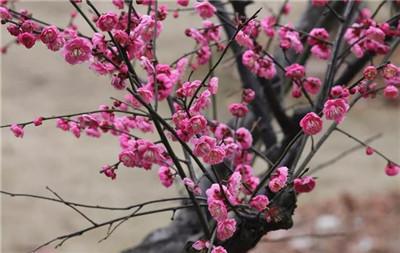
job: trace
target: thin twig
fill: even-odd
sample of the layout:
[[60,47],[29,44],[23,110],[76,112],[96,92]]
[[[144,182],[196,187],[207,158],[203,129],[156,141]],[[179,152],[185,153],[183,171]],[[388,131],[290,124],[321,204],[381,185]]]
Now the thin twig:
[[96,225],[98,224],[91,219],[85,214],[73,205],[71,204],[66,203],[63,198],[49,187],[47,185],[46,189],[52,193],[54,195],[61,201],[66,205],[75,211],[85,219],[91,223],[92,225]]

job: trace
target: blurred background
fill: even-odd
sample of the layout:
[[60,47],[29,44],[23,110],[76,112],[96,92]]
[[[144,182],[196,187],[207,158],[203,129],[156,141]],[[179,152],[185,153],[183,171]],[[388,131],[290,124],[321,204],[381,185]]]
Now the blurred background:
[[[290,232],[275,232],[268,236],[268,240],[283,239],[281,243],[260,243],[255,252],[264,252],[270,248],[274,252],[330,252],[327,248],[347,252],[394,252],[399,249],[400,233],[400,177],[389,178],[384,173],[385,162],[377,156],[366,156],[363,148],[317,173],[318,185],[312,193],[300,196],[295,228]],[[24,139],[16,139],[6,128],[2,132],[1,190],[51,196],[46,185],[69,201],[114,206],[124,206],[149,200],[177,196],[180,189],[161,187],[156,170],[149,171],[120,167],[117,180],[112,181],[98,173],[102,165],[115,162],[119,151],[117,139],[108,136],[98,139],[83,136],[78,139],[55,128],[55,122],[45,122],[40,128],[26,127]],[[109,104],[111,96],[120,97],[124,94],[112,90],[109,77],[101,77],[88,70],[86,64],[72,66],[66,63],[59,53],[52,53],[39,43],[29,50],[13,45],[1,59],[2,82],[1,111],[1,124],[29,121],[38,116],[60,115],[96,109],[101,104]],[[75,231],[90,225],[71,209],[60,204],[26,198],[12,198],[1,195],[1,227],[2,253],[28,252],[40,244],[61,235]],[[371,145],[395,161],[400,161],[400,111],[398,102],[389,102],[379,96],[375,100],[361,101],[352,111],[341,127],[363,140],[379,133],[384,134]],[[73,253],[96,252],[118,252],[136,244],[149,232],[168,223],[171,217],[170,212],[132,219],[124,224],[108,239],[100,243],[97,242],[105,236],[106,229],[100,229],[70,240],[60,248],[55,250],[50,246],[40,252],[68,252]],[[199,17],[190,12],[184,12],[179,19],[173,19],[170,13],[165,23],[164,31],[158,41],[158,57],[161,63],[170,63],[184,53],[193,50],[193,42],[184,35],[185,28],[198,27],[201,21]],[[218,112],[221,119],[228,119],[227,105],[240,97],[240,82],[233,62],[226,62],[216,70],[220,81],[220,93],[218,97]],[[25,8],[33,12],[35,17],[62,26],[67,25],[72,7],[68,2],[29,1],[16,4],[17,8]],[[311,168],[331,158],[344,150],[357,144],[339,134],[334,134],[310,164]],[[328,231],[333,233],[345,231],[361,233],[354,237],[340,235],[324,238],[302,236],[288,240],[287,236]],[[306,5],[306,1],[296,1],[292,4],[292,13],[281,22],[296,22]],[[307,74],[322,77],[327,65],[314,59],[308,63]],[[86,213],[96,221],[119,217],[124,213],[90,210]],[[268,2],[255,3],[249,10],[248,14],[258,6],[278,9],[280,1]],[[101,11],[113,8],[108,3],[94,1]],[[11,39],[2,26],[1,39],[2,46]],[[89,35],[88,26],[79,18],[78,26]],[[388,18],[388,7],[381,10],[380,20]],[[400,65],[400,56],[397,51],[392,60],[396,65]],[[200,79],[204,73],[200,70],[196,74]],[[177,6],[170,2],[164,2],[173,8]],[[382,247],[382,239],[393,243],[386,243]],[[264,8],[260,15],[269,14]],[[370,2],[371,7],[376,6],[377,2]],[[379,225],[384,226],[381,231]]]

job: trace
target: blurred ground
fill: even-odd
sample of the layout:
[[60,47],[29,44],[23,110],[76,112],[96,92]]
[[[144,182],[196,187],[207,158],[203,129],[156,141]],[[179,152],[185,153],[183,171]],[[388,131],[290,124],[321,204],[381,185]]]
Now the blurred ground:
[[398,191],[377,194],[367,197],[356,197],[345,193],[335,198],[304,206],[297,211],[295,216],[294,227],[288,231],[279,231],[273,232],[267,235],[252,253],[272,252],[277,253],[318,253],[322,252],[327,253],[347,252],[356,253],[395,253],[399,252],[400,244],[400,235],[399,231],[400,223],[400,195]]
[[[111,181],[98,173],[100,167],[117,159],[118,150],[117,141],[112,138],[91,139],[84,136],[78,140],[70,134],[62,132],[54,127],[54,122],[48,122],[38,128],[27,128],[24,140],[16,139],[6,130],[2,131],[2,148],[1,189],[15,192],[50,195],[45,189],[46,185],[59,193],[64,199],[93,204],[124,206],[146,200],[178,195],[178,190],[161,188],[155,171],[121,168],[116,181]],[[65,63],[60,55],[51,53],[40,44],[29,51],[21,47],[12,47],[2,59],[2,93],[1,100],[2,124],[30,120],[40,115],[56,115],[93,110],[100,104],[109,102],[109,96],[122,96],[117,92],[112,91],[108,78],[102,78],[87,70],[87,65],[71,66]],[[70,209],[64,206],[37,200],[2,197],[1,221],[2,237],[2,252],[9,253],[27,252],[39,244],[60,235],[71,232],[89,225]],[[357,198],[364,198],[374,193],[379,200],[389,190],[400,193],[400,178],[389,178],[384,175],[384,161],[375,156],[367,157],[362,149],[353,155],[318,173],[318,186],[314,192],[302,197],[299,209],[307,214],[309,209],[319,203],[337,203],[320,201],[335,198],[342,192],[351,192]],[[383,137],[374,142],[374,147],[381,150],[395,161],[400,161],[400,114],[398,105],[385,102],[382,98],[362,103],[356,106],[342,127],[363,140],[380,132]],[[121,226],[109,239],[101,243],[96,243],[105,235],[106,229],[95,231],[69,241],[55,252],[67,253],[108,252],[117,252],[138,242],[150,231],[168,223],[171,213],[134,219]],[[171,32],[164,33],[159,41],[159,60],[170,64],[179,54],[193,50],[193,44],[180,40],[186,27],[197,27],[200,19],[188,13],[184,19],[169,19],[164,28]],[[34,12],[37,17],[42,17],[61,26],[68,22],[68,14],[72,9],[67,2],[30,2],[17,4]],[[236,73],[232,71],[233,66],[226,64],[217,71],[221,84],[221,94],[219,98],[219,115],[226,119],[226,105],[238,98],[240,84]],[[321,151],[319,156],[310,163],[311,167],[354,145],[352,141],[338,134],[334,134]],[[87,212],[96,221],[118,217],[119,213],[99,212]],[[315,61],[310,64],[311,75],[318,75],[325,70],[325,64]],[[298,13],[305,5],[301,3],[293,3],[293,10]],[[2,44],[9,41],[9,36],[2,30]],[[380,241],[384,234],[371,234]],[[105,4],[100,4],[100,9],[106,10]],[[88,29],[82,22],[79,27]],[[395,63],[400,63],[398,54]]]

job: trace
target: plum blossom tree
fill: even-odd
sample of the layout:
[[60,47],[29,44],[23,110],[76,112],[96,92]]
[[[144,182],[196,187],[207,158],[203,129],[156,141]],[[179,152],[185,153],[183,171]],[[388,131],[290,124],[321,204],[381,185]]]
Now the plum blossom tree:
[[[393,14],[384,22],[378,22],[375,17],[386,4],[399,11],[399,2],[382,1],[374,11],[360,1],[310,1],[299,24],[295,25],[282,23],[282,19],[292,11],[289,1],[284,1],[279,11],[261,15],[261,9],[248,15],[247,7],[252,1],[202,1],[191,3],[187,0],[177,0],[171,9],[158,0],[112,0],[113,9],[101,12],[92,1],[69,0],[75,10],[71,15],[71,22],[64,28],[47,23],[25,9],[16,10],[14,0],[2,0],[0,10],[0,19],[14,41],[2,46],[2,52],[15,43],[29,49],[40,44],[61,55],[69,65],[85,64],[111,85],[110,89],[119,90],[121,96],[99,106],[97,110],[49,117],[39,116],[31,121],[1,125],[7,128],[18,138],[23,138],[25,128],[33,126],[37,127],[48,121],[55,121],[56,127],[79,138],[83,133],[96,139],[108,134],[118,139],[120,152],[114,162],[101,166],[100,172],[111,180],[118,180],[118,171],[136,167],[146,170],[156,170],[162,186],[180,185],[187,195],[174,198],[154,200],[126,207],[97,206],[66,201],[49,188],[54,197],[1,192],[6,195],[33,197],[66,204],[91,223],[88,227],[56,238],[38,246],[34,251],[50,244],[60,246],[69,239],[95,229],[108,226],[105,240],[122,224],[131,218],[162,212],[177,212],[170,225],[153,232],[139,245],[124,252],[183,252],[240,253],[250,251],[267,232],[291,227],[298,195],[312,191],[318,182],[311,174],[318,168],[309,168],[308,164],[333,132],[339,132],[366,148],[366,155],[378,155],[383,159],[382,172],[395,177],[400,171],[399,164],[339,126],[345,120],[352,120],[347,114],[360,99],[373,99],[381,94],[388,99],[398,99],[400,83],[400,68],[390,61],[399,43],[400,29],[399,12]],[[178,18],[182,11],[192,11],[203,20],[198,27],[188,27],[182,37],[182,43],[195,42],[195,50],[177,56],[176,62],[168,63],[158,61],[157,52],[163,45],[158,45],[157,40],[161,33],[169,33],[163,21],[168,18]],[[216,116],[216,99],[219,81],[216,71],[230,49],[233,53],[243,89],[241,100],[228,105],[233,120],[223,123]],[[128,215],[96,223],[81,210],[86,208],[109,210],[131,210]],[[313,57],[326,61],[325,80],[308,75],[306,62]],[[83,34],[74,22],[77,17],[83,18],[92,30],[92,34]],[[192,80],[192,73],[208,66],[208,70],[202,80]],[[160,141],[152,141],[134,133],[156,132]],[[171,117],[162,116],[159,111],[160,102],[167,102]],[[265,168],[260,175],[256,174],[253,167],[256,160],[264,161]],[[289,109],[284,108],[287,96],[301,101]],[[161,202],[165,207],[142,212],[142,207]],[[184,158],[179,157],[173,146],[174,142],[183,148]],[[138,12],[138,5],[147,7],[147,13]],[[313,145],[310,151],[305,148],[307,141]],[[275,42],[275,53],[269,53]],[[381,63],[373,64],[380,55]],[[277,135],[278,130],[284,134],[282,138]]]

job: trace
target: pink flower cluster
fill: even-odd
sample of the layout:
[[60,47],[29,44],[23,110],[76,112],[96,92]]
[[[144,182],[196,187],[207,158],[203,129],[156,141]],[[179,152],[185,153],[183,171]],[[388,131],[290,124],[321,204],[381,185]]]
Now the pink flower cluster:
[[287,182],[288,176],[288,168],[286,167],[280,167],[276,169],[275,173],[271,177],[268,185],[270,190],[275,193],[278,192],[285,187]]
[[[151,169],[153,164],[164,166],[168,166],[172,164],[172,162],[163,145],[159,144],[155,144],[150,141],[142,139],[137,140],[133,139],[126,140],[126,136],[120,139],[122,150],[119,155],[119,161],[127,167],[139,167],[143,168],[147,170]],[[169,184],[165,182],[172,180],[167,177],[173,176],[166,173],[166,169],[170,170],[168,167],[161,169],[161,172],[166,174],[161,180],[165,186]]]
[[329,59],[329,58],[331,54],[331,50],[329,46],[326,42],[329,38],[329,33],[323,28],[315,28],[311,30],[310,35],[308,38],[308,44],[312,46],[311,49],[312,54],[321,59],[325,60]]
[[259,54],[252,50],[248,50],[243,53],[242,57],[242,61],[245,66],[250,69],[250,71],[258,76],[268,79],[272,79],[276,74],[276,70],[275,65],[271,59],[266,55],[263,56]]
[[351,46],[351,50],[355,56],[360,58],[367,52],[372,52],[378,54],[383,54],[388,53],[389,47],[385,41],[386,36],[392,36],[393,32],[390,27],[387,23],[377,24],[371,17],[372,13],[362,12],[361,11],[358,20],[358,22],[353,24],[347,29],[344,37],[349,45]]
[[268,37],[274,37],[275,33],[275,31],[274,27],[276,23],[276,17],[272,16],[268,16],[264,18],[260,23],[262,29]]
[[245,117],[249,110],[248,109],[248,104],[252,102],[254,99],[256,94],[255,93],[252,89],[244,89],[242,95],[242,102],[240,103],[234,103],[230,104],[228,109],[233,116],[240,118]]
[[213,17],[215,12],[216,12],[216,8],[210,3],[206,0],[205,0],[201,2],[196,2],[194,6],[198,14],[204,19],[210,18]]
[[[332,120],[339,124],[343,121],[349,109],[348,98],[350,94],[349,90],[343,86],[337,85],[332,88],[330,93],[331,97],[325,101],[323,109],[323,114],[327,120]],[[313,135],[317,134],[321,131],[323,126],[323,122],[320,116],[313,112],[310,112],[304,116],[300,122],[300,125],[304,133],[308,135]]]
[[158,173],[159,177],[160,180],[163,185],[168,188],[169,187],[173,184],[174,177],[174,173],[170,167],[166,166],[160,166]]
[[306,177],[300,178],[296,178],[293,182],[295,191],[298,193],[305,193],[310,192],[315,188],[316,182],[314,178],[310,176],[306,176]]
[[304,48],[299,36],[299,33],[293,29],[293,27],[289,25],[287,25],[280,28],[278,33],[280,42],[280,47],[284,50],[293,49],[297,54],[302,53]]
[[211,57],[211,52],[210,43],[216,43],[218,50],[223,50],[224,46],[221,42],[221,27],[216,25],[210,20],[204,20],[203,23],[203,27],[199,29],[190,28],[185,31],[186,36],[190,37],[196,41],[198,48],[196,55],[196,61],[191,63],[192,69],[196,69],[201,65],[208,63]]
[[192,246],[192,248],[198,251],[202,251],[206,249],[210,249],[211,246],[211,253],[228,253],[224,247],[220,246],[212,246],[209,241],[201,240],[197,240]]

